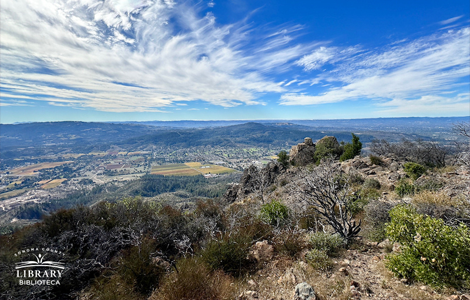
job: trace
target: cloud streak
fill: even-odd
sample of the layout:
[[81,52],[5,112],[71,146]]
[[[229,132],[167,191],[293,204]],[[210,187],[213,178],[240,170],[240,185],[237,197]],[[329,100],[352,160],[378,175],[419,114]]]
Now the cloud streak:
[[[468,94],[454,98],[443,95],[468,84],[468,78],[470,74],[469,60],[470,52],[468,41],[470,37],[470,28],[465,28],[455,31],[449,31],[443,34],[428,36],[405,44],[393,45],[388,49],[381,52],[349,50],[349,54],[340,54],[339,48],[321,48],[309,56],[305,56],[296,63],[303,66],[308,71],[314,69],[319,65],[329,64],[330,70],[322,73],[311,79],[313,83],[334,83],[331,87],[316,95],[305,93],[284,93],[280,100],[280,105],[310,105],[343,102],[347,100],[366,99],[374,100],[378,103],[386,103],[400,107],[397,111],[410,111],[403,107],[421,107],[425,101],[429,101],[428,106],[435,110],[445,107],[452,107],[458,112],[462,107],[462,97],[466,97],[468,110]],[[442,100],[447,98],[450,102],[444,105]],[[433,101],[440,98],[441,102]]]
[[31,101],[45,101],[59,105],[94,108],[101,111],[122,112],[160,111],[178,101],[202,100],[212,104],[229,107],[245,104],[260,104],[256,96],[263,93],[286,91],[267,74],[272,71],[281,72],[287,70],[291,61],[299,58],[310,47],[303,45],[290,45],[292,28],[270,36],[267,32],[263,43],[248,50],[243,48],[250,40],[250,28],[242,22],[218,27],[212,14],[201,15],[201,7],[167,0],[113,0],[97,1],[91,0],[51,1],[47,0],[33,1],[19,0],[14,2],[2,2],[1,13],[3,18],[1,29],[2,83],[7,90],[2,91],[2,97],[20,95]]

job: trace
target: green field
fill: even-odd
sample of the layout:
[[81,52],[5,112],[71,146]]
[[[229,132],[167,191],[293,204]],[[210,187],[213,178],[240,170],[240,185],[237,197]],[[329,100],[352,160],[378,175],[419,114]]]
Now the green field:
[[25,188],[26,189],[23,189],[15,190],[0,194],[0,200],[2,200],[14,197],[24,193],[25,192],[29,190]]

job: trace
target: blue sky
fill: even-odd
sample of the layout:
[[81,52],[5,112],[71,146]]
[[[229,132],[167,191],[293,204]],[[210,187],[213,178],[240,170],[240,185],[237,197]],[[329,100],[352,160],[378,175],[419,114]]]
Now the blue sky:
[[1,0],[0,55],[0,123],[73,120],[91,121],[160,120],[285,119],[337,119],[420,116],[470,116],[470,1],[312,1],[210,0],[196,1],[158,0]]

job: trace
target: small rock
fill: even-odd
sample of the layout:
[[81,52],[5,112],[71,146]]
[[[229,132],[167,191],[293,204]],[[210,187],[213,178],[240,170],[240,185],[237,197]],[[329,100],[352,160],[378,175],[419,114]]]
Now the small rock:
[[238,300],[251,300],[258,299],[259,297],[257,292],[255,291],[246,291],[244,292],[243,292],[239,295]]
[[349,273],[345,267],[343,267],[339,269],[339,272],[344,274],[346,277]]
[[452,295],[448,297],[447,300],[458,300],[461,298],[457,295]]
[[352,280],[350,284],[350,286],[356,288],[354,289],[360,290],[360,284],[356,281]]
[[379,256],[374,256],[373,259],[375,261],[380,261],[381,260]]
[[316,296],[314,291],[311,285],[310,285],[305,282],[299,284],[295,287],[294,294],[294,300],[316,300]]
[[420,286],[420,288],[421,290],[426,291],[427,289],[427,287],[423,285],[424,286]]
[[466,294],[460,296],[460,300],[470,300],[470,295]]
[[253,280],[251,279],[247,282],[248,284],[249,285],[253,287],[257,287],[259,285]]
[[408,282],[408,279],[407,278],[403,278],[399,281],[405,284],[409,283]]
[[273,256],[274,250],[273,246],[268,244],[268,241],[264,240],[265,241],[256,242],[251,248],[249,253],[249,257],[254,259],[259,262],[265,262],[271,260]]
[[395,252],[399,252],[401,251],[401,247],[399,243],[394,243],[393,246],[392,250]]
[[382,249],[386,248],[389,244],[390,246],[390,241],[387,239],[378,244],[378,247]]
[[350,260],[346,259],[342,261],[341,264],[343,267],[346,267],[350,265]]

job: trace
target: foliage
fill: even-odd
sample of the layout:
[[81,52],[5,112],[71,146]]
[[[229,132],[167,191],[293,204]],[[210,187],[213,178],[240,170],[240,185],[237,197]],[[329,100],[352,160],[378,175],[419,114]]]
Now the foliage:
[[362,143],[359,141],[359,137],[352,133],[352,143],[347,143],[344,147],[344,152],[340,157],[340,161],[343,161],[354,158],[355,156],[360,155],[362,147]]
[[318,165],[323,158],[331,157],[335,159],[339,158],[343,152],[344,151],[343,147],[341,147],[335,137],[324,137],[324,138],[317,142],[315,146],[314,160]]
[[365,213],[365,227],[366,231],[365,235],[372,241],[378,242],[382,242],[386,238],[385,231],[385,224],[390,221],[390,217],[389,212],[394,206],[389,202],[381,201],[375,200],[377,201],[371,201],[366,205],[364,209]]
[[379,181],[375,179],[371,178],[367,178],[369,179],[366,179],[363,185],[363,188],[366,189],[380,189],[381,187],[381,185]]
[[313,249],[308,252],[305,256],[306,261],[315,269],[317,269],[323,271],[327,271],[331,269],[333,265],[333,264],[325,251],[316,249]]
[[391,221],[386,228],[386,233],[390,240],[401,244],[401,252],[388,256],[387,267],[398,276],[436,286],[448,285],[458,287],[470,284],[470,231],[468,227],[462,224],[456,228],[445,225],[443,220],[419,214],[410,205],[400,205],[390,210]]
[[408,175],[410,177],[414,180],[418,179],[418,178],[426,172],[426,168],[423,166],[419,164],[411,162],[408,162],[404,164],[404,169],[405,171]]
[[279,201],[274,200],[269,203],[262,205],[260,215],[261,219],[267,223],[274,226],[279,226],[283,224],[288,220],[289,214],[289,210],[287,206],[283,204]]
[[373,154],[369,155],[370,160],[373,165],[377,165],[381,166],[384,165],[384,161],[379,156],[371,155]]
[[282,164],[284,167],[288,167],[289,163],[289,156],[285,150],[283,150],[278,153],[278,162]]
[[235,290],[233,286],[233,279],[229,276],[220,271],[211,271],[204,261],[198,257],[182,258],[177,263],[176,267],[177,271],[169,275],[163,282],[161,286],[148,300],[226,300],[235,298]]
[[322,232],[317,232],[310,235],[309,244],[313,249],[323,251],[330,256],[336,254],[341,247],[344,246],[344,239],[337,234],[330,234]]
[[212,270],[222,270],[228,273],[239,276],[243,273],[248,270],[252,263],[247,258],[252,239],[249,235],[239,234],[232,235],[228,234],[224,234],[221,238],[211,241],[201,253],[202,258]]
[[399,197],[403,197],[409,195],[414,195],[416,191],[416,189],[414,185],[405,180],[400,180],[400,181],[396,187],[395,186],[395,191]]

